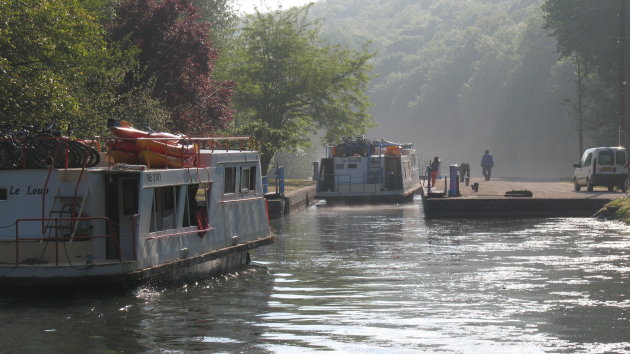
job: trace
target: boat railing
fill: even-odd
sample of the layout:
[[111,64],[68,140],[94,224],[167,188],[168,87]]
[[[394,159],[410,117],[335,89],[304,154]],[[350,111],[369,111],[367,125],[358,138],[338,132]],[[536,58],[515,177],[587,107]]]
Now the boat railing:
[[[183,136],[179,137],[143,137],[131,138],[111,137],[105,138],[107,150],[107,160],[109,167],[119,162],[131,165],[144,165],[146,169],[159,168],[207,167],[200,155],[204,151],[252,151],[257,150],[258,146],[254,138],[247,136],[213,137],[203,136]],[[122,151],[124,159],[115,156],[115,151]],[[121,141],[127,145],[120,145]]]
[[[156,167],[204,167],[199,156],[202,150],[218,151],[243,150],[257,150],[257,143],[253,137],[243,136],[183,136],[174,138],[152,137],[124,138],[118,137],[98,137],[88,140],[75,139],[63,136],[39,135],[30,135],[20,136],[16,135],[0,134],[0,169],[20,169],[79,168],[92,167],[98,165],[101,158],[100,153],[104,146],[107,153],[107,161],[109,165],[116,163],[110,154],[116,142],[128,142],[127,147],[133,146],[133,153],[138,153],[143,150],[157,150],[157,161],[154,157]],[[150,170],[151,166],[150,160],[145,164]],[[143,141],[156,143],[153,145],[142,143]],[[158,159],[164,158],[164,164]],[[166,160],[172,162],[167,165]]]
[[[44,259],[38,259],[32,260],[26,259],[21,261],[20,253],[21,251],[20,245],[25,246],[27,242],[37,243],[41,245],[41,257],[43,257],[49,244],[53,242],[55,246],[54,257],[55,265],[59,265],[60,249],[60,244],[65,246],[68,242],[97,240],[100,239],[112,240],[117,252],[119,262],[122,262],[122,257],[119,238],[114,234],[109,234],[107,230],[114,230],[111,219],[104,217],[76,217],[72,218],[22,218],[16,219],[15,228],[15,265],[41,263]],[[89,233],[96,229],[92,223],[100,221],[104,223],[105,234],[90,235],[74,231],[72,234],[59,236],[55,231],[55,235],[47,235],[45,231],[39,236],[26,236],[20,235],[20,225],[26,223],[46,223],[52,229],[60,230],[65,229],[72,229],[76,230],[76,225],[83,222],[90,223],[90,229]],[[69,263],[73,263],[69,256],[67,248],[64,247],[64,253]],[[93,262],[95,259],[91,259],[86,262]],[[68,227],[69,224],[73,226]]]
[[[319,182],[317,188],[317,192],[325,192],[342,193],[353,192],[369,193],[380,192],[384,188],[391,190],[402,189],[402,174],[386,172],[382,174],[373,174],[369,173],[358,176],[350,174],[324,174],[319,176]],[[362,186],[359,188],[353,188],[356,186]],[[344,189],[339,187],[344,185]]]
[[90,167],[98,164],[100,157],[99,153],[100,149],[100,143],[96,140],[81,140],[64,137],[44,135],[14,136],[5,135],[0,135],[0,169],[35,169],[58,168],[73,168]]

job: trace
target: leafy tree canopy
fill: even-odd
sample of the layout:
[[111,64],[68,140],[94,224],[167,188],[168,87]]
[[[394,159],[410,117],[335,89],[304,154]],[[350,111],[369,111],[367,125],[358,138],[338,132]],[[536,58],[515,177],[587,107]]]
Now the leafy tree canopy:
[[213,46],[219,50],[222,50],[230,45],[231,40],[231,36],[238,23],[238,17],[233,6],[233,0],[194,0],[194,4],[199,8],[202,20],[210,25],[210,39]]
[[103,29],[91,14],[80,7],[75,0],[11,0],[0,2],[0,116],[3,122],[10,125],[37,124],[54,121],[63,126],[81,117],[81,93],[94,74],[105,71],[99,60],[108,55],[106,46],[102,36]]
[[[546,0],[542,7],[545,12],[544,16],[545,22],[544,26],[557,40],[557,47],[564,56],[569,56],[577,55],[587,71],[595,72],[612,87],[617,87],[619,76],[619,39],[620,1],[570,0]],[[630,14],[626,13],[626,21],[630,21]]]
[[152,95],[163,103],[171,112],[170,128],[184,132],[206,134],[224,126],[232,119],[231,98],[233,84],[229,81],[221,82],[212,79],[212,72],[219,53],[212,47],[209,39],[210,27],[207,23],[201,22],[199,13],[191,0],[123,0],[116,9],[117,17],[109,28],[110,41],[128,41],[129,45],[139,49],[139,70],[128,70],[123,92],[131,92],[143,87],[152,86]]
[[290,150],[308,144],[310,133],[323,129],[326,141],[333,141],[344,135],[362,134],[373,124],[367,109],[370,103],[364,92],[369,82],[370,59],[374,56],[364,47],[357,51],[324,42],[319,37],[321,23],[307,19],[310,6],[300,8],[293,8],[286,11],[258,12],[247,17],[234,45],[234,51],[225,62],[225,73],[238,82],[234,99],[235,105],[239,113],[235,131],[240,133],[254,135],[261,144],[261,160],[264,174],[272,157],[278,150]]

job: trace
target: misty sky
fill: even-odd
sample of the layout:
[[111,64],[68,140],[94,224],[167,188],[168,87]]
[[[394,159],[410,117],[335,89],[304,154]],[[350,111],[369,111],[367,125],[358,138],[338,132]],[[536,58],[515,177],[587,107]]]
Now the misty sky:
[[253,12],[255,7],[256,7],[260,10],[267,8],[276,9],[279,5],[283,7],[281,8],[287,9],[294,6],[301,6],[309,3],[310,2],[315,2],[315,0],[235,0],[234,3],[237,10],[248,13]]

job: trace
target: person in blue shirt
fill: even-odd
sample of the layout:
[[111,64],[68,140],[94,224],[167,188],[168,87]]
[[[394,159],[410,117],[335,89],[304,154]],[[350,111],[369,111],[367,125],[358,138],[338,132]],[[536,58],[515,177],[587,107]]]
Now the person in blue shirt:
[[482,157],[481,163],[482,171],[484,177],[486,181],[489,181],[491,177],[491,170],[493,166],[493,159],[492,155],[490,155],[488,150],[485,150],[485,153]]

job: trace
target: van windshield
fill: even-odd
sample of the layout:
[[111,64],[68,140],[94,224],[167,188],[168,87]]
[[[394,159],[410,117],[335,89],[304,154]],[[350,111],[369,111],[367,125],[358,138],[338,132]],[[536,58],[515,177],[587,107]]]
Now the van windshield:
[[611,149],[607,151],[602,151],[599,153],[598,160],[598,164],[601,165],[613,165],[614,163],[614,153]]

